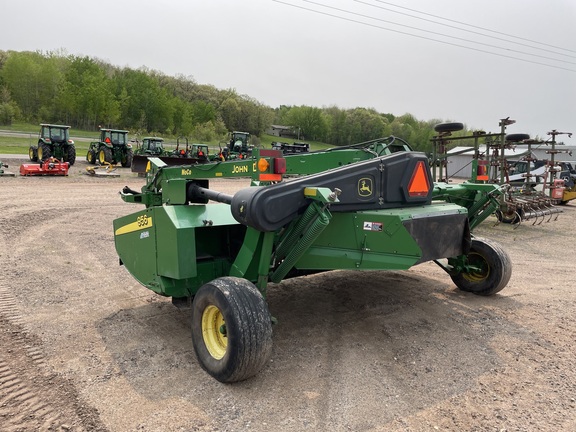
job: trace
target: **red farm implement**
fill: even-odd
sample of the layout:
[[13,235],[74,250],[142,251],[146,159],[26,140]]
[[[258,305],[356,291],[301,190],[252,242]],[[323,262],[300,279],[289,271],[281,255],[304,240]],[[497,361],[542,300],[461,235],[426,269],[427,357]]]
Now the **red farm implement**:
[[66,176],[68,175],[69,163],[67,162],[62,162],[59,160],[54,158],[50,158],[38,164],[22,164],[20,167],[20,176],[45,175],[57,175]]

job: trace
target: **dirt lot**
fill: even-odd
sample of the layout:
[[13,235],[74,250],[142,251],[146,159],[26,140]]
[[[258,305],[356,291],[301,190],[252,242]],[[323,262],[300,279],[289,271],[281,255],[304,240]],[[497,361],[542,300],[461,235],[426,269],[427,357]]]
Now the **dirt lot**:
[[[86,164],[80,160],[71,170],[70,177],[0,178],[2,205],[0,216],[0,430],[5,431],[420,431],[576,431],[576,329],[573,251],[576,205],[567,205],[557,221],[534,226],[527,222],[516,229],[490,218],[475,233],[502,242],[515,266],[510,284],[498,295],[486,298],[460,292],[435,264],[427,263],[407,271],[354,273],[341,271],[290,280],[269,287],[268,306],[280,322],[274,329],[274,351],[269,364],[257,377],[235,385],[224,385],[207,376],[197,364],[190,339],[190,316],[136,283],[119,263],[113,245],[112,219],[140,209],[119,199],[118,192],[125,184],[138,189],[144,180],[121,168],[122,178],[96,178],[84,175]],[[229,193],[242,185],[240,181],[213,181],[212,187]],[[16,173],[21,160],[5,160]]]

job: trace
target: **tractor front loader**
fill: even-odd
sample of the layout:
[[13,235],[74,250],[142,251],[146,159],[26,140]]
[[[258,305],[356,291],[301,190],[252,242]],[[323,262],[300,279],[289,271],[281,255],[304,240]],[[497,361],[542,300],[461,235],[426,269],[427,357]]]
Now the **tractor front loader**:
[[175,150],[169,150],[164,147],[162,138],[154,137],[148,137],[142,139],[142,144],[138,144],[133,157],[131,171],[141,174],[145,173],[148,166],[148,158],[152,157],[156,157],[160,159],[168,165],[186,165],[204,163],[208,162],[209,152],[209,147],[205,144],[189,144],[187,138],[185,138],[186,143],[184,148],[180,148],[180,138],[177,139],[177,144]]
[[[141,284],[160,295],[171,297],[174,305],[190,305],[192,312],[192,341],[200,366],[220,382],[240,381],[255,375],[267,362],[271,354],[272,336],[272,319],[265,300],[267,285],[292,277],[337,269],[358,270],[405,270],[423,262],[434,261],[444,269],[459,289],[481,295],[492,295],[505,287],[511,277],[511,262],[505,251],[494,242],[472,236],[471,230],[498,208],[501,189],[498,185],[469,183],[457,184],[433,183],[426,154],[407,151],[391,152],[388,146],[381,146],[380,155],[373,152],[367,160],[357,160],[367,153],[356,148],[322,155],[318,160],[313,154],[283,157],[281,151],[255,149],[251,159],[202,165],[171,167],[157,158],[150,158],[151,169],[147,174],[147,183],[138,191],[125,187],[121,194],[123,201],[144,204],[144,210],[114,220],[115,245],[121,263]],[[252,186],[230,195],[209,189],[209,179],[227,176],[242,176],[252,175]],[[281,181],[286,173],[312,173],[315,168],[306,161],[332,162],[332,167],[287,181]]]

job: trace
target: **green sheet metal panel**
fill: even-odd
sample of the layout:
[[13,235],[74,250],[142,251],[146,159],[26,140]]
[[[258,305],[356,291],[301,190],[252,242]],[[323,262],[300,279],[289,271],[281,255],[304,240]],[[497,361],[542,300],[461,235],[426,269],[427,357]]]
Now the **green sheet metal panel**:
[[154,209],[148,209],[119,218],[113,221],[115,246],[120,259],[128,271],[142,284],[157,292],[159,289],[156,282],[156,221],[154,215]]
[[154,207],[114,220],[115,239],[116,249],[121,260],[127,269],[140,283],[159,294],[180,297],[196,291],[202,283],[227,274],[230,264],[230,259],[227,255],[231,247],[227,239],[241,235],[245,229],[234,220],[230,212],[230,206],[223,204],[211,204],[209,205],[171,206]]
[[[155,211],[158,222],[156,230],[158,254],[157,258],[159,275],[176,279],[185,279],[197,276],[196,259],[205,259],[209,256],[221,256],[225,254],[220,250],[223,248],[221,226],[234,225],[238,223],[231,217],[230,206],[223,204],[211,204],[209,205],[175,206],[155,207]],[[196,230],[206,230],[214,235],[197,244],[196,240]]]
[[466,209],[455,205],[449,204],[384,210],[347,213],[334,213],[330,224],[297,263],[295,267],[299,269],[372,269],[393,270],[407,269],[420,262],[424,254],[417,239],[412,236],[404,223],[421,220],[424,224],[431,218],[437,222],[445,220],[445,225],[451,224],[454,217],[462,219],[459,223],[465,224]]
[[[181,279],[190,278],[196,276],[195,253],[195,229],[199,221],[197,220],[196,215],[191,215],[187,207],[181,206],[165,206],[154,208],[155,212],[155,218],[157,222],[156,230],[157,256],[157,271],[158,275],[176,279]],[[195,206],[190,209],[198,208],[201,206]]]

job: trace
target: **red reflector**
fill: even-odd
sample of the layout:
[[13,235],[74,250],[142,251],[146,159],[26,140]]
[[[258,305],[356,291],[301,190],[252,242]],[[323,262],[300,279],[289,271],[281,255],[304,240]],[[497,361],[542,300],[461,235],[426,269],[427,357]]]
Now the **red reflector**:
[[274,173],[278,174],[282,174],[286,173],[286,160],[283,158],[275,158],[274,161]]
[[281,158],[283,154],[284,153],[280,150],[274,150],[263,149],[259,150],[259,156],[262,157],[276,157]]
[[426,168],[423,161],[418,161],[417,163],[408,187],[408,193],[410,197],[426,197],[430,189],[430,185],[427,174]]
[[260,174],[259,176],[259,180],[262,181],[281,181],[282,179],[282,175],[280,174]]
[[484,160],[478,160],[477,170],[477,174],[476,179],[481,181],[485,181],[488,180],[487,169],[487,167],[488,161]]

